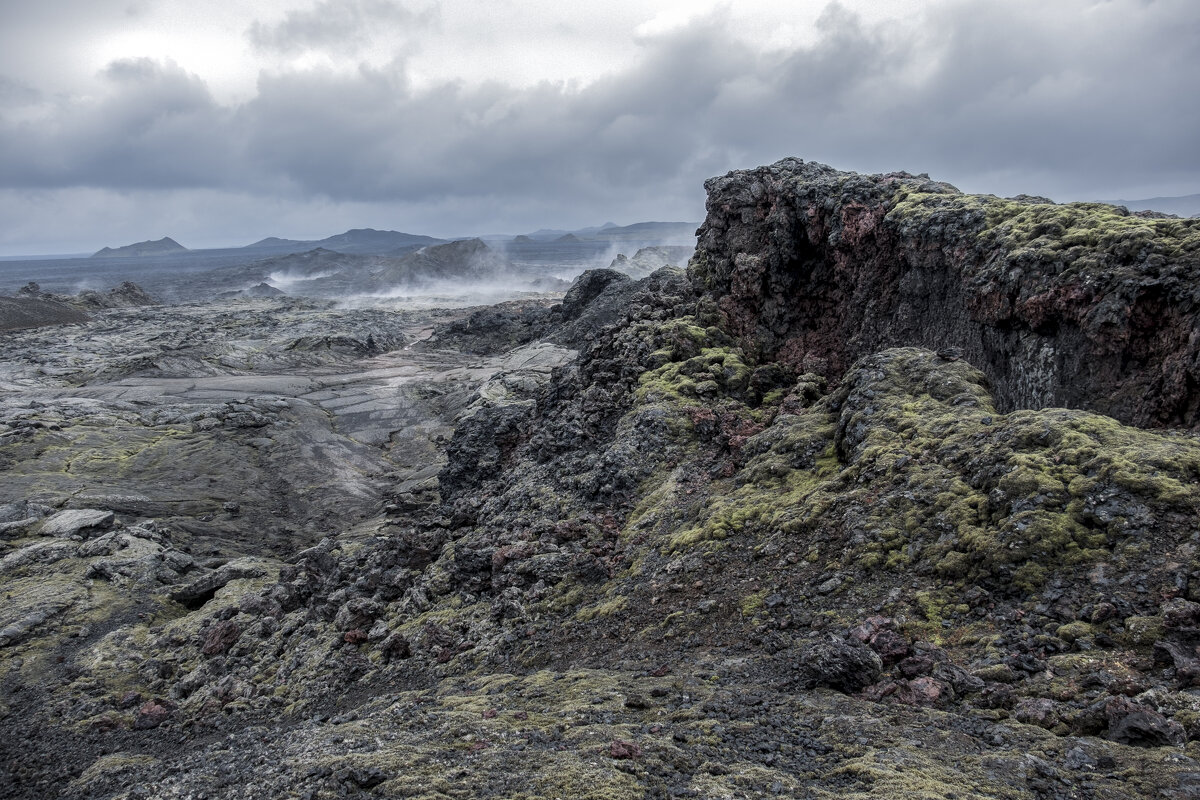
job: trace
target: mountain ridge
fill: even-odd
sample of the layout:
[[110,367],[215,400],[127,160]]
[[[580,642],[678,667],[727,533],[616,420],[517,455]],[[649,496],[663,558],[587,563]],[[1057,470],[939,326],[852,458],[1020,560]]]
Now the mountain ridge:
[[164,237],[158,240],[148,240],[114,248],[106,247],[92,254],[91,258],[138,258],[162,255],[172,255],[191,251],[169,237]]

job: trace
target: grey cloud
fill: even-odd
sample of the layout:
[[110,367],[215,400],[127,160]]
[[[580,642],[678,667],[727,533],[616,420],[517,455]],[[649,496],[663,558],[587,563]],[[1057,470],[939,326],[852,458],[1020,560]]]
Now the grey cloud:
[[342,53],[369,43],[382,31],[399,32],[427,28],[437,17],[436,6],[414,9],[393,0],[322,0],[310,9],[290,11],[282,21],[274,24],[254,23],[247,32],[247,36],[256,47],[285,54],[294,54],[310,50],[336,50]]
[[43,100],[43,93],[25,83],[4,75],[0,73],[0,116],[13,107],[33,105]]
[[[399,64],[353,71],[311,70],[263,74],[255,97],[236,107],[221,107],[198,79],[170,66],[141,61],[115,64],[106,72],[111,90],[101,100],[63,105],[46,125],[0,123],[0,181],[7,186],[205,187],[219,190],[434,208],[457,217],[461,231],[504,222],[517,228],[614,216],[700,216],[702,180],[715,173],[796,155],[854,169],[926,171],[974,190],[1108,196],[1124,187],[1200,185],[1200,102],[1193,88],[1200,28],[1200,5],[1184,0],[1064,1],[1048,11],[1030,1],[943,2],[919,29],[868,25],[835,4],[821,17],[821,38],[810,47],[775,53],[732,38],[719,15],[643,43],[641,61],[580,89],[548,82],[528,88],[450,83],[417,91]],[[279,46],[318,46],[336,36],[353,38],[365,2],[320,33],[315,16],[296,14],[259,35]],[[413,12],[389,3],[395,20]]]
[[[336,86],[300,74],[278,84],[265,87],[252,112],[257,153],[307,189],[346,198],[420,198],[507,190],[557,193],[595,198],[654,191],[668,182],[699,187],[706,169],[725,169],[794,154],[864,169],[916,168],[985,187],[1002,172],[1029,176],[1038,191],[1100,192],[1125,183],[1200,178],[1196,149],[1200,102],[1189,86],[1200,6],[1163,0],[1130,14],[1130,3],[1117,0],[1102,8],[1090,3],[1064,4],[1054,20],[1040,18],[1033,3],[946,3],[919,39],[904,38],[897,29],[869,26],[834,4],[821,18],[822,37],[814,46],[787,53],[764,53],[728,37],[720,18],[701,20],[677,34],[649,42],[642,63],[575,92],[549,84],[527,89],[448,86],[413,95],[400,80],[390,89],[368,73]],[[295,121],[337,107],[319,134],[278,147],[276,113]],[[1003,185],[997,191],[1021,191],[1022,185]]]
[[215,103],[203,82],[175,66],[142,59],[114,62],[104,72],[109,91],[97,99],[58,105],[49,120],[0,126],[0,180],[5,186],[48,187],[83,186],[126,188],[165,188],[209,185],[241,167],[230,133],[231,112]]

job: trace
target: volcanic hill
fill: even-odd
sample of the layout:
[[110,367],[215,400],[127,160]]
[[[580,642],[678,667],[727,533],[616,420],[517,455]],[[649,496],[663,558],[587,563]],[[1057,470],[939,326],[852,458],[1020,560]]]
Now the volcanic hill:
[[159,240],[140,242],[115,248],[105,247],[93,254],[92,258],[136,258],[154,256],[173,255],[190,251],[169,237],[165,237]]

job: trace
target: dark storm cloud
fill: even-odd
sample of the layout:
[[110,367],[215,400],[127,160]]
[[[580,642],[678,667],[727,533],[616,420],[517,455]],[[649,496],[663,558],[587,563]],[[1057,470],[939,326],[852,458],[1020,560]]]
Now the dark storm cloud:
[[[63,104],[43,119],[0,127],[0,178],[6,186],[192,187],[318,195],[345,201],[444,202],[466,208],[495,201],[540,208],[574,204],[607,216],[627,203],[671,211],[699,207],[700,182],[711,174],[795,155],[854,169],[926,171],[973,189],[1083,195],[1115,191],[1123,186],[1200,186],[1200,101],[1193,85],[1200,43],[1200,5],[1186,0],[1079,2],[1044,7],[1030,2],[949,2],[934,9],[922,27],[866,25],[835,3],[822,16],[814,45],[773,52],[733,38],[719,15],[643,42],[639,62],[579,89],[549,82],[527,88],[451,83],[414,90],[401,62],[382,68],[291,70],[262,75],[256,96],[233,109],[216,103],[201,81],[177,68],[144,61],[114,63],[107,71],[108,92],[98,99]],[[333,39],[354,40],[371,10],[385,7],[393,23],[423,24],[409,7],[365,0],[351,5],[329,2],[249,34],[260,46],[282,49],[327,46]]]
[[232,112],[217,105],[203,82],[175,66],[146,59],[133,59],[114,62],[104,70],[106,91],[99,97],[83,102],[59,102],[46,117],[5,125],[0,130],[0,180],[5,186],[50,187],[87,186],[127,188],[162,188],[203,186],[227,180],[240,169]]

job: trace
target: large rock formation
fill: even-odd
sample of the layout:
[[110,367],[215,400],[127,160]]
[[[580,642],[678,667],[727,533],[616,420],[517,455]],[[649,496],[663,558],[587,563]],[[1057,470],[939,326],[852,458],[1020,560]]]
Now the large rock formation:
[[953,349],[988,374],[1003,409],[1063,406],[1096,410],[1135,425],[1200,425],[1200,283],[1200,220],[1143,218],[1118,207],[1091,203],[1055,204],[1043,198],[964,195],[948,184],[905,173],[861,175],[788,158],[772,165],[708,180],[708,216],[701,229],[693,271],[703,287],[718,300],[731,331],[751,350],[801,369],[839,378],[855,359],[894,344]]

